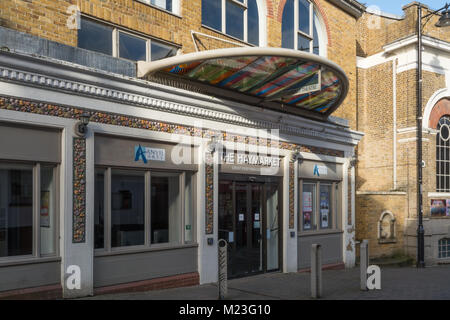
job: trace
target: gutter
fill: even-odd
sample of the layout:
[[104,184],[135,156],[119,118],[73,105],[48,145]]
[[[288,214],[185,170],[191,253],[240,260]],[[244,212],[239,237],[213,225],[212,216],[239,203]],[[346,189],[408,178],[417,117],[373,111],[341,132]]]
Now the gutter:
[[355,0],[328,0],[328,1],[354,17],[356,18],[360,18],[366,10],[366,7],[357,1]]

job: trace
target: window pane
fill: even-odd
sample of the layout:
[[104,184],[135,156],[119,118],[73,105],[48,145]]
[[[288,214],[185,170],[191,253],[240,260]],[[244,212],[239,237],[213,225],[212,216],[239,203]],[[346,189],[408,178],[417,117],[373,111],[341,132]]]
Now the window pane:
[[0,168],[0,257],[23,255],[32,255],[33,223],[33,207],[32,209],[33,197],[32,168],[30,167],[11,165],[2,165]]
[[119,32],[119,57],[135,61],[142,60],[146,60],[146,40],[141,39],[121,32]]
[[298,50],[308,52],[310,52],[310,43],[311,41],[307,38],[300,35],[298,35]]
[[40,213],[40,221],[41,255],[56,253],[55,246],[55,242],[56,222],[55,218],[56,210],[55,206],[56,202],[55,195],[55,188],[54,167],[49,167],[41,166],[41,172],[40,176],[41,184]]
[[259,17],[257,4],[256,0],[249,0],[248,3],[248,42],[257,46],[259,46]]
[[180,194],[179,178],[179,174],[159,173],[152,173],[151,180],[151,243],[168,243],[166,242],[176,243],[180,243],[181,233]]
[[327,185],[321,184],[320,187],[320,226],[321,229],[331,228],[332,227],[331,220],[332,213],[331,202],[331,185]]
[[283,11],[282,24],[282,46],[283,48],[287,48],[294,49],[294,0],[287,0]]
[[160,7],[169,11],[172,11],[172,0],[151,0],[151,4],[152,4],[156,6]]
[[176,55],[178,49],[177,48],[166,45],[153,41],[151,43],[151,61],[153,61],[158,60]]
[[193,219],[194,209],[193,202],[194,204],[194,198],[193,200],[194,195],[193,188],[194,188],[193,181],[194,178],[192,173],[186,172],[185,177],[185,218],[184,216],[185,222],[184,230],[185,238],[185,242],[193,242],[193,229],[194,223]]
[[299,30],[309,35],[310,35],[310,5],[309,1],[305,0],[299,0],[299,4],[298,8],[299,12],[299,27],[298,25]]
[[222,10],[221,6],[222,0],[202,0],[202,24],[213,28],[217,30],[222,30]]
[[226,1],[226,32],[227,34],[237,38],[243,40],[244,36],[244,8],[241,6],[234,3],[230,1]]
[[112,55],[112,28],[85,19],[81,19],[81,27],[78,31],[78,47],[110,55]]
[[318,28],[318,24],[319,22],[316,16],[314,19],[313,42],[313,52],[314,54],[319,55],[320,53],[319,43]]
[[144,222],[145,218],[144,211],[145,203],[144,198],[145,190],[144,173],[138,172],[113,170],[111,180],[111,246],[114,247],[140,245],[144,245]]
[[316,186],[317,185],[313,184],[303,183],[302,206],[302,218],[303,230],[310,230],[314,229],[315,217],[316,205],[315,207],[316,199]]
[[100,248],[104,248],[104,212],[105,208],[104,203],[104,169],[98,169],[95,173],[95,180],[94,203],[94,249]]

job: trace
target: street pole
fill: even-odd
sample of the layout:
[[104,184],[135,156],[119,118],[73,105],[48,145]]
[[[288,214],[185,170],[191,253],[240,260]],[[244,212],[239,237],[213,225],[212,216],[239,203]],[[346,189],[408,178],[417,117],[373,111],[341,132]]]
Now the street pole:
[[417,243],[418,247],[417,254],[417,267],[421,268],[425,267],[424,256],[424,235],[423,220],[422,185],[423,181],[422,172],[422,103],[422,22],[422,6],[419,2],[418,8],[417,29],[418,38],[417,47],[417,59],[418,63],[417,70],[417,108],[416,112],[417,122],[417,200],[418,216]]

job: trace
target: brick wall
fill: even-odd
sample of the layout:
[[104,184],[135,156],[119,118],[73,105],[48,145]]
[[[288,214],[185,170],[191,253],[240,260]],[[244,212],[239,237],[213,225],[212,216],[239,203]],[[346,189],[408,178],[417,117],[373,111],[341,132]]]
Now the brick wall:
[[[182,47],[183,54],[195,51],[195,47],[191,37],[191,30],[233,41],[240,42],[219,32],[215,32],[201,26],[201,0],[181,0],[180,17],[135,0],[61,0],[57,1],[47,0],[1,0],[0,5],[0,25],[73,46],[77,46],[77,30],[67,28],[66,23],[69,16],[67,10],[70,5],[77,5],[80,9],[81,13],[153,37],[174,43]],[[314,0],[317,12],[322,16],[328,35],[328,58],[342,67],[350,79],[350,91],[347,98],[334,115],[349,120],[352,128],[356,126],[356,94],[354,89],[356,85],[356,19],[325,0]],[[281,23],[285,0],[267,0],[267,41],[269,47],[281,47]],[[199,36],[198,42],[199,50],[203,50],[236,46],[227,43]]]

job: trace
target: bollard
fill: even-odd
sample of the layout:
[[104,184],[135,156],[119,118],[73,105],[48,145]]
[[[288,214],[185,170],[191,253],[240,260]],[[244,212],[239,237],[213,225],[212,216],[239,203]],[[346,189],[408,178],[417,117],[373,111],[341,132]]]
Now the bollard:
[[218,288],[219,300],[223,300],[227,298],[228,293],[227,276],[227,241],[221,238],[218,242]]
[[311,298],[320,298],[322,295],[322,265],[321,248],[321,244],[312,244],[311,251]]
[[368,290],[367,289],[367,269],[369,265],[369,255],[368,240],[363,240],[360,245],[360,289],[364,291]]

